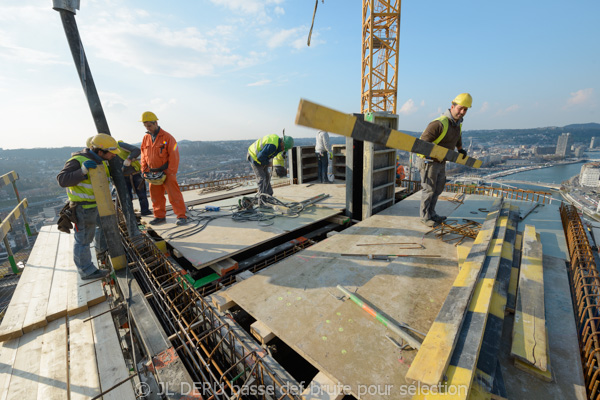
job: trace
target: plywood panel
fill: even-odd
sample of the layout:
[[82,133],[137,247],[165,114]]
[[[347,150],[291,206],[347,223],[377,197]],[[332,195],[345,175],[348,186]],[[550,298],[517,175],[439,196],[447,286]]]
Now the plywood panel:
[[37,395],[40,367],[40,358],[42,346],[42,338],[43,330],[39,329],[28,333],[19,338],[19,346],[13,367],[11,380],[7,396],[7,400],[16,400],[37,399]]
[[[96,350],[97,364],[99,373],[101,389],[105,391],[130,376],[122,355],[121,349],[112,318],[110,313],[100,314],[109,310],[108,302],[104,302],[95,306],[90,309],[91,314],[99,316],[91,320],[94,341]],[[102,396],[104,400],[116,400],[135,399],[135,395],[131,382],[126,382]]]
[[68,289],[69,277],[73,272],[73,239],[70,235],[62,233],[60,238],[54,271],[54,276],[52,283],[47,311],[47,319],[50,321],[67,315],[68,299]]
[[23,333],[29,332],[37,328],[47,325],[46,315],[52,282],[54,273],[54,269],[60,236],[62,235],[58,230],[56,225],[52,225],[48,234],[49,238],[45,244],[43,252],[44,256],[42,259],[34,261],[28,261],[27,268],[34,268],[36,271],[36,279],[32,286],[28,286],[30,299],[26,315],[23,324]]
[[69,372],[69,388],[71,400],[88,399],[101,393],[96,358],[91,322],[84,322],[82,321],[90,316],[88,309],[75,316],[69,318],[69,331],[70,335],[69,340],[70,347]]
[[68,355],[67,348],[67,322],[65,317],[50,322],[44,329],[41,352],[39,382],[37,397],[39,399],[52,400],[50,399],[61,400],[67,398],[68,394],[68,390],[67,386],[68,366],[67,359]]
[[[37,278],[35,269],[26,267],[20,278],[8,308],[0,326],[0,341],[6,340],[19,337],[23,334],[22,328],[29,304],[31,293],[29,288],[34,285]],[[41,229],[33,249],[27,262],[35,265],[45,259],[46,246],[46,242],[50,240],[50,226],[46,226]]]

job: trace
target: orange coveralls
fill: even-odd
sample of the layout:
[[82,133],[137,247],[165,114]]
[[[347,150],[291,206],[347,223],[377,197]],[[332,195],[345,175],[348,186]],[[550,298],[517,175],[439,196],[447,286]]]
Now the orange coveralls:
[[166,175],[166,179],[162,185],[157,185],[149,184],[150,194],[155,218],[164,218],[166,215],[165,205],[166,201],[164,194],[166,190],[170,203],[177,218],[186,218],[186,207],[178,184],[176,178],[179,162],[179,153],[177,143],[174,137],[159,127],[159,131],[154,142],[150,133],[146,133],[141,144],[141,165],[142,171],[146,172],[155,168],[159,168],[168,162],[168,167],[163,171]]

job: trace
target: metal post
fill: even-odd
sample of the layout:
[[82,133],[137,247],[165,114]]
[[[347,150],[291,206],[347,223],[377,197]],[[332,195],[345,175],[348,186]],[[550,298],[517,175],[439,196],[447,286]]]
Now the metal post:
[[6,235],[3,239],[4,245],[5,245],[12,271],[15,275],[19,273],[16,263],[14,259],[14,254],[13,256],[12,250],[8,241]]
[[[26,216],[24,211],[22,214],[22,215],[26,230],[28,236],[32,236],[32,235]],[[21,201],[15,180],[12,183],[16,197],[17,201],[17,203],[18,205]]]
[[[91,73],[80,37],[75,19],[75,10],[79,8],[79,0],[53,0],[53,8],[60,13],[63,26],[80,80],[98,133],[104,133],[110,135],[110,131]],[[129,235],[134,236],[139,235],[139,231],[134,213],[130,195],[125,182],[122,172],[122,161],[120,157],[114,157],[109,163],[110,172],[125,218]]]

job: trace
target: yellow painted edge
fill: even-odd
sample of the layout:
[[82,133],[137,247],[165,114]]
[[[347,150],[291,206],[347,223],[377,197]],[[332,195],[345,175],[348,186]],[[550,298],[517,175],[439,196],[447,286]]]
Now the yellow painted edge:
[[410,152],[412,149],[416,140],[416,138],[398,131],[392,130],[388,138],[386,145],[388,147],[394,148]]

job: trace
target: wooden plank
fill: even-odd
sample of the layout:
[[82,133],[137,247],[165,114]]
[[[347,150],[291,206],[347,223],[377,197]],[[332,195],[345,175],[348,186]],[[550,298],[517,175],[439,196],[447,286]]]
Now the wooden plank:
[[[20,278],[4,317],[0,326],[0,341],[3,341],[19,337],[23,335],[23,324],[27,311],[30,299],[31,293],[29,288],[35,284],[36,277],[36,273],[35,269],[26,266]],[[45,247],[47,241],[50,240],[50,226],[43,226],[39,233],[27,263],[37,264],[43,260],[46,248]]]
[[226,258],[210,265],[210,268],[214,270],[219,276],[223,276],[228,273],[237,269],[238,267],[238,262],[234,260],[231,258]]
[[[91,320],[101,389],[105,391],[120,382],[129,377],[129,372],[125,363],[111,314],[106,313]],[[126,382],[102,396],[104,400],[116,400],[135,399],[135,394],[131,382]],[[109,310],[108,302],[103,302],[89,309],[91,315],[97,315]]]
[[52,399],[60,400],[68,398],[68,359],[67,340],[68,336],[67,329],[67,321],[64,317],[52,321],[44,328],[44,332],[41,352],[39,382],[37,398],[47,400]]
[[30,299],[26,315],[23,324],[23,332],[26,333],[47,325],[46,315],[54,272],[56,256],[58,249],[60,233],[57,228],[57,225],[52,225],[49,235],[49,240],[45,243],[44,258],[36,262],[28,262],[27,268],[35,268],[36,279],[33,285],[28,288]]
[[276,336],[267,325],[260,321],[256,321],[250,325],[250,333],[262,344],[266,344]]
[[322,372],[319,372],[313,379],[308,387],[302,392],[302,400],[341,400],[344,396],[342,389],[343,386],[335,382]]
[[12,400],[37,399],[39,372],[40,374],[40,360],[42,345],[42,339],[43,329],[27,333],[20,337],[15,361],[13,367],[11,380],[6,399]]
[[70,400],[88,399],[101,393],[96,358],[92,326],[90,321],[84,323],[83,320],[89,317],[89,310],[86,310],[76,315],[68,318],[69,330],[69,392]]
[[481,167],[482,161],[470,157],[466,157],[453,150],[421,140],[402,132],[362,120],[352,115],[344,113],[301,99],[298,109],[295,123],[306,127],[319,129],[364,141],[375,143],[397,149],[424,155],[441,160],[445,160],[476,168]]
[[541,243],[536,237],[535,227],[526,224],[523,239],[523,247],[515,316],[511,354],[516,357],[535,366],[542,371],[548,371],[548,357],[546,340],[547,336],[546,329],[543,280],[542,247]]
[[[89,281],[82,280],[77,268],[73,262],[69,266],[69,270],[67,290],[67,316],[73,316],[88,309],[86,291],[85,283],[89,283]],[[71,234],[69,238],[71,248],[74,242],[74,238]]]
[[50,292],[48,305],[46,313],[46,317],[49,322],[67,315],[68,299],[68,288],[69,276],[78,272],[73,267],[73,247],[72,243],[73,239],[70,235],[62,233],[60,236],[54,271],[54,275]]
[[234,302],[225,291],[220,293],[211,295],[213,305],[221,312],[224,312],[233,307],[236,306],[235,300]]
[[0,343],[0,400],[6,400],[12,375],[13,365],[15,361],[20,338],[17,338]]
[[[103,287],[103,281],[98,281],[91,283],[84,285],[85,291],[85,296],[87,303],[88,308],[101,303],[106,300],[106,296]],[[100,269],[95,248],[91,248],[92,260],[96,268]]]
[[459,336],[460,329],[480,274],[495,228],[502,202],[502,197],[492,205],[492,210],[488,215],[474,242],[468,257],[458,275],[437,317],[429,331],[406,375],[407,379],[419,381],[429,385],[436,385],[442,381],[445,372],[450,362],[451,356]]

